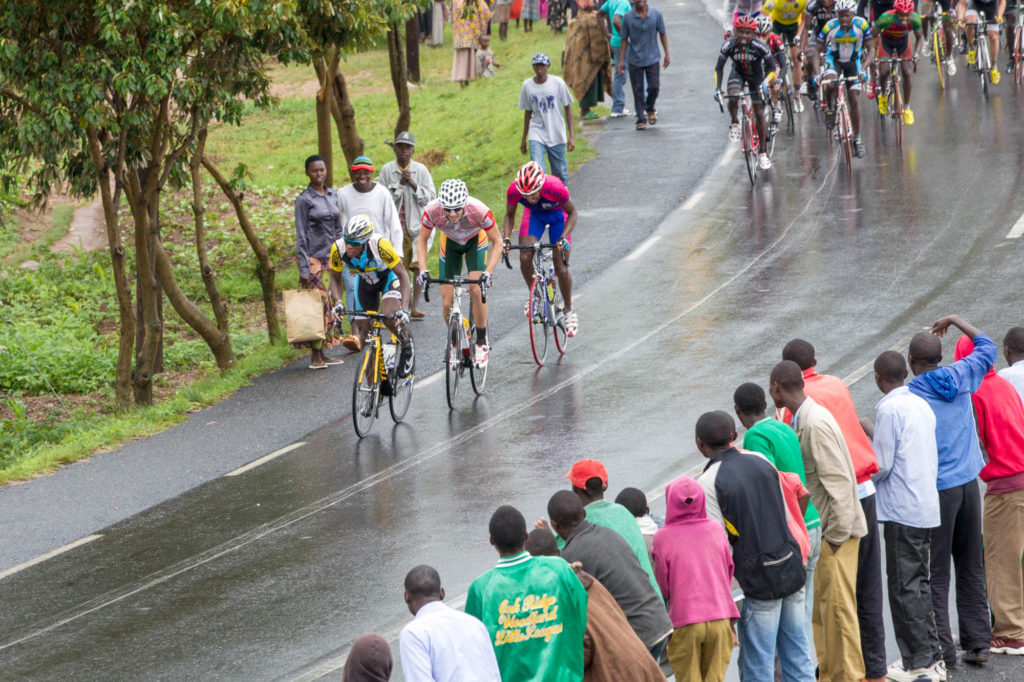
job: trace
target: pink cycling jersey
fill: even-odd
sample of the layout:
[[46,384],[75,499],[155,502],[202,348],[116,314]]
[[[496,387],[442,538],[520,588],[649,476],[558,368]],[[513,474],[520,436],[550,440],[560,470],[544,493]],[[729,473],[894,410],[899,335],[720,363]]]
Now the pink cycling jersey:
[[421,219],[422,226],[427,229],[438,229],[450,239],[461,244],[465,244],[481,231],[486,231],[495,225],[495,219],[491,211],[484,203],[472,197],[468,197],[463,214],[457,224],[449,221],[438,199],[434,199],[426,206]]

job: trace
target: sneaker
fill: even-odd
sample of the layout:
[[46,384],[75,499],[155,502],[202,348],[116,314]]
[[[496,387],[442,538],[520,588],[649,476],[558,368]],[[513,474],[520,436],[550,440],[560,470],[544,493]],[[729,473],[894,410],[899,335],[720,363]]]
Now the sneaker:
[[781,109],[775,109],[773,113],[773,120],[775,124],[781,123],[783,116]]
[[772,162],[768,155],[764,153],[759,155],[759,168],[762,170],[769,170],[772,166]]
[[937,678],[941,682],[947,682],[947,671],[946,664],[944,660],[941,659],[933,664],[932,668]]
[[741,128],[739,123],[734,123],[730,125],[729,132],[729,139],[734,142],[739,142],[741,139]]
[[484,345],[476,344],[473,362],[474,367],[479,368],[484,368],[487,366],[489,354],[489,345]]
[[950,76],[955,76],[957,72],[957,67],[953,58],[954,57],[949,57],[946,61],[947,74]]
[[803,112],[805,109],[801,99],[797,98],[793,100],[793,106],[794,112],[799,113]]
[[409,344],[401,347],[399,355],[399,376],[406,377],[413,374],[414,366],[414,348],[411,338]]
[[631,111],[627,109],[624,109],[620,112],[611,112],[610,115],[611,118],[618,118],[627,116],[631,115]]
[[924,41],[924,43],[921,47],[920,52],[921,56],[927,57],[931,56],[930,41]]
[[877,99],[877,103],[878,109],[880,115],[885,116],[888,112],[888,103],[887,96],[883,95],[879,95]]
[[567,337],[572,338],[578,333],[578,318],[575,310],[570,310],[565,316],[565,328]]
[[1012,655],[1024,655],[1024,642],[1010,638],[1001,638],[993,637],[991,646],[989,650],[992,653]]
[[966,663],[978,666],[981,666],[988,662],[989,656],[988,648],[979,648],[966,651],[961,659]]
[[909,107],[904,109],[903,114],[904,121],[905,125],[909,126],[913,125],[915,120],[914,115],[912,110]]
[[807,85],[806,81],[801,82],[798,94],[802,96],[808,96],[809,94]]
[[1000,71],[996,68],[991,68],[989,71],[990,80],[993,85],[997,85],[1000,81],[1001,77]]
[[362,343],[360,338],[353,334],[349,334],[342,338],[342,346],[351,351],[356,352],[360,351],[362,347]]
[[876,80],[872,79],[868,81],[867,88],[867,99],[874,99],[876,92]]
[[866,152],[865,145],[859,137],[855,141],[855,157],[861,158],[865,156]]
[[900,661],[889,666],[886,675],[886,679],[892,682],[935,682],[939,678],[934,674],[933,667],[929,667],[906,670]]
[[973,49],[969,49],[966,54],[966,60],[968,64],[972,66],[976,64],[976,51]]

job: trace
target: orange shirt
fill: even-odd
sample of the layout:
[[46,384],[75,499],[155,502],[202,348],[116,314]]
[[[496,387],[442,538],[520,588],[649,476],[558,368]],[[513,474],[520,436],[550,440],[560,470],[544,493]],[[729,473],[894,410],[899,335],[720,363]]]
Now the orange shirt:
[[[858,485],[865,482],[878,470],[877,460],[871,443],[861,425],[848,387],[838,377],[818,374],[813,367],[803,370],[804,394],[829,410],[839,425],[851,456]],[[792,415],[787,409],[783,408],[778,419],[787,424],[792,423]]]

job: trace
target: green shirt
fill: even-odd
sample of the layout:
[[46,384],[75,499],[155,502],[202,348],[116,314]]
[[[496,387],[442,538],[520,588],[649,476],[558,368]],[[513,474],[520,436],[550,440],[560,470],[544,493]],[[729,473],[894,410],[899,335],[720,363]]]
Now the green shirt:
[[[774,464],[778,470],[797,474],[806,487],[806,477],[799,440],[792,428],[777,420],[766,417],[749,428],[744,435],[741,448],[762,454]],[[804,519],[806,527],[810,530],[821,525],[818,512],[812,502],[808,501]]]
[[[634,552],[641,566],[648,575],[656,593],[661,597],[661,590],[657,583],[644,540],[636,518],[622,505],[604,500],[598,500],[585,506],[586,520],[592,523],[612,529],[624,538]],[[560,550],[564,548],[564,541],[559,535],[556,539]]]
[[584,672],[583,647],[587,613],[587,594],[579,579],[567,562],[558,557],[533,557],[525,552],[500,559],[495,568],[474,579],[468,591],[465,612],[481,620],[489,631],[503,682],[525,682],[535,680],[545,682],[581,682]]
[[[632,8],[629,0],[607,0],[601,7],[601,11],[607,14],[612,34],[610,40],[611,47],[615,48],[619,48],[621,43],[621,38],[618,30],[615,25],[614,20],[616,16],[624,16]],[[613,51],[613,60],[618,60],[618,49]]]

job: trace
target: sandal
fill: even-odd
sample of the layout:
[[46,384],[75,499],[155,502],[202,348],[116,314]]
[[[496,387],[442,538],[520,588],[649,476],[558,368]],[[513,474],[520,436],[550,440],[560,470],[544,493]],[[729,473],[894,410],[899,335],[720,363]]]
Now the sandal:
[[656,124],[657,120],[657,110],[646,111],[646,114],[648,123],[652,125]]
[[644,122],[638,122],[635,124],[635,128],[637,131],[641,131],[646,129],[646,123]]

